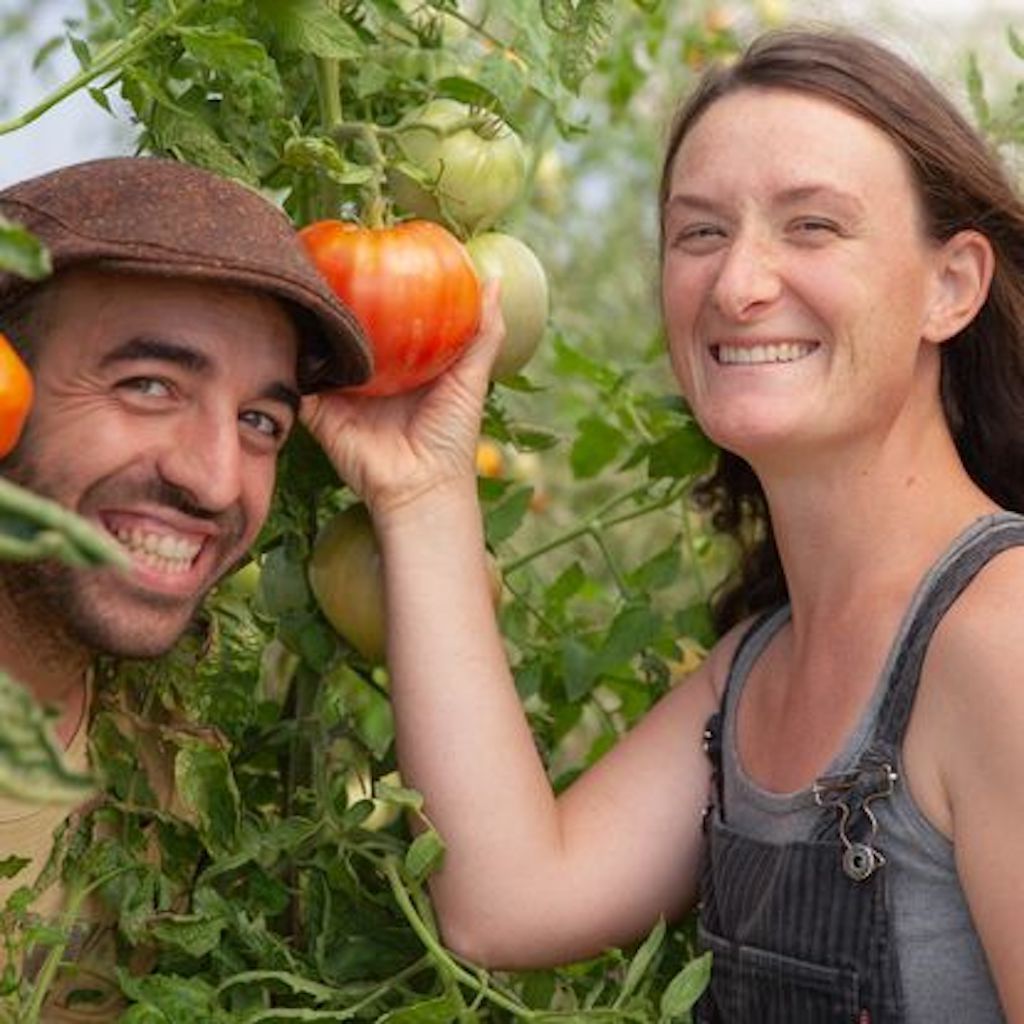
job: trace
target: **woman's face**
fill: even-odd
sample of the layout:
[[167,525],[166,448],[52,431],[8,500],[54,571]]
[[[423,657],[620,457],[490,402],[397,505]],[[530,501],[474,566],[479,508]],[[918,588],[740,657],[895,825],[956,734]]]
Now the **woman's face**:
[[831,102],[796,91],[750,88],[715,101],[689,130],[675,157],[664,216],[663,302],[672,363],[684,394],[709,437],[756,464],[825,445],[831,454],[838,440],[885,432],[906,415],[938,415],[938,346],[923,343],[927,318],[937,290],[937,246],[924,233],[917,191],[904,156],[880,129]]

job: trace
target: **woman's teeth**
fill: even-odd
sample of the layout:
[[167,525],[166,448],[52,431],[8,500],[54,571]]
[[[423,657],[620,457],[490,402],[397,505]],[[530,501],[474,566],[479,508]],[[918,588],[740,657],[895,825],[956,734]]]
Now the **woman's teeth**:
[[724,364],[760,364],[793,362],[810,354],[818,346],[808,342],[786,342],[782,343],[746,346],[723,344],[714,347],[713,353],[718,362]]

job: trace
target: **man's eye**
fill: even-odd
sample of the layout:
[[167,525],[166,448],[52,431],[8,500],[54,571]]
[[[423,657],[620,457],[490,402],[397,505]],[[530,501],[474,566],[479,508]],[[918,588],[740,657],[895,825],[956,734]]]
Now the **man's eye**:
[[274,439],[282,438],[286,432],[286,427],[276,418],[264,412],[255,410],[249,410],[241,414],[241,420],[258,432]]
[[123,390],[129,391],[142,396],[158,398],[169,397],[172,391],[170,384],[160,378],[139,376],[125,379],[119,382],[117,386]]

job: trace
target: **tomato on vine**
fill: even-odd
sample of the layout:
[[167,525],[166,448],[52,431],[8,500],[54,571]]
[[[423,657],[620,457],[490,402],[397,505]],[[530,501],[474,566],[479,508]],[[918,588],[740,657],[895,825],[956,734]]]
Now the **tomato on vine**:
[[415,179],[398,168],[390,174],[391,189],[398,205],[416,216],[446,223],[465,235],[483,231],[498,221],[519,197],[525,185],[526,163],[523,147],[518,135],[495,114],[477,111],[452,99],[436,99],[417,111],[394,133],[401,155],[424,182]]
[[482,288],[466,249],[449,231],[434,222],[416,220],[378,228],[325,219],[300,230],[300,237],[316,266],[340,299],[354,312],[370,339],[375,369],[369,382],[351,390],[353,394],[387,395],[415,389],[440,374],[461,354],[479,328],[482,306]]
[[495,278],[501,282],[500,304],[505,327],[505,337],[491,372],[492,379],[499,380],[510,378],[519,372],[533,356],[545,332],[549,313],[549,291],[546,273],[538,258],[528,246],[516,237],[498,232],[488,232],[470,239],[465,245],[482,281]]
[[0,332],[0,459],[12,451],[20,436],[29,412],[33,397],[33,382],[30,372],[6,337]]
[[[371,518],[364,504],[354,504],[331,518],[318,533],[308,565],[308,577],[310,588],[324,616],[337,632],[371,664],[383,663],[386,655],[386,625],[381,558]],[[502,591],[502,574],[496,562],[488,553],[488,569],[491,601],[496,609],[499,605]]]

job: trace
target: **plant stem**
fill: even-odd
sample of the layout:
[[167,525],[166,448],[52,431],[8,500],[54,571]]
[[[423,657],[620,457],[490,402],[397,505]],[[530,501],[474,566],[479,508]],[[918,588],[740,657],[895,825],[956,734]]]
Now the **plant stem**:
[[493,1003],[520,1018],[532,1019],[537,1015],[512,997],[485,984],[458,964],[443,947],[420,916],[401,877],[396,858],[389,856],[384,859],[383,868],[397,903],[415,933],[439,968],[455,981],[465,985],[484,995]]
[[[85,564],[127,566],[129,558],[116,545],[88,522],[57,503],[37,495],[0,477],[0,558],[6,557],[25,557],[24,552],[46,532],[54,532],[64,539],[69,553]],[[22,526],[26,520],[31,526],[42,528],[31,538],[3,534],[5,521],[13,520],[15,526]],[[42,539],[42,547],[51,548],[51,542]]]
[[[321,126],[325,134],[330,135],[343,121],[343,112],[340,93],[340,64],[337,58],[319,57],[315,59],[316,77]],[[320,208],[317,212],[317,216],[331,218],[338,216],[340,203],[340,192],[338,184],[323,174],[320,186]]]
[[558,535],[551,540],[514,559],[500,565],[503,574],[512,573],[537,558],[584,536],[593,536],[598,532],[637,519],[666,507],[676,500],[683,487],[681,483],[675,484],[661,497],[617,516],[609,517],[608,513],[619,505],[649,491],[649,483],[644,483],[613,499],[582,523]]
[[188,0],[178,11],[152,26],[140,25],[124,38],[103,48],[92,63],[63,84],[33,107],[13,119],[0,123],[0,136],[21,128],[35,121],[53,107],[94,80],[124,64],[128,58],[185,19],[201,6],[202,0]]

